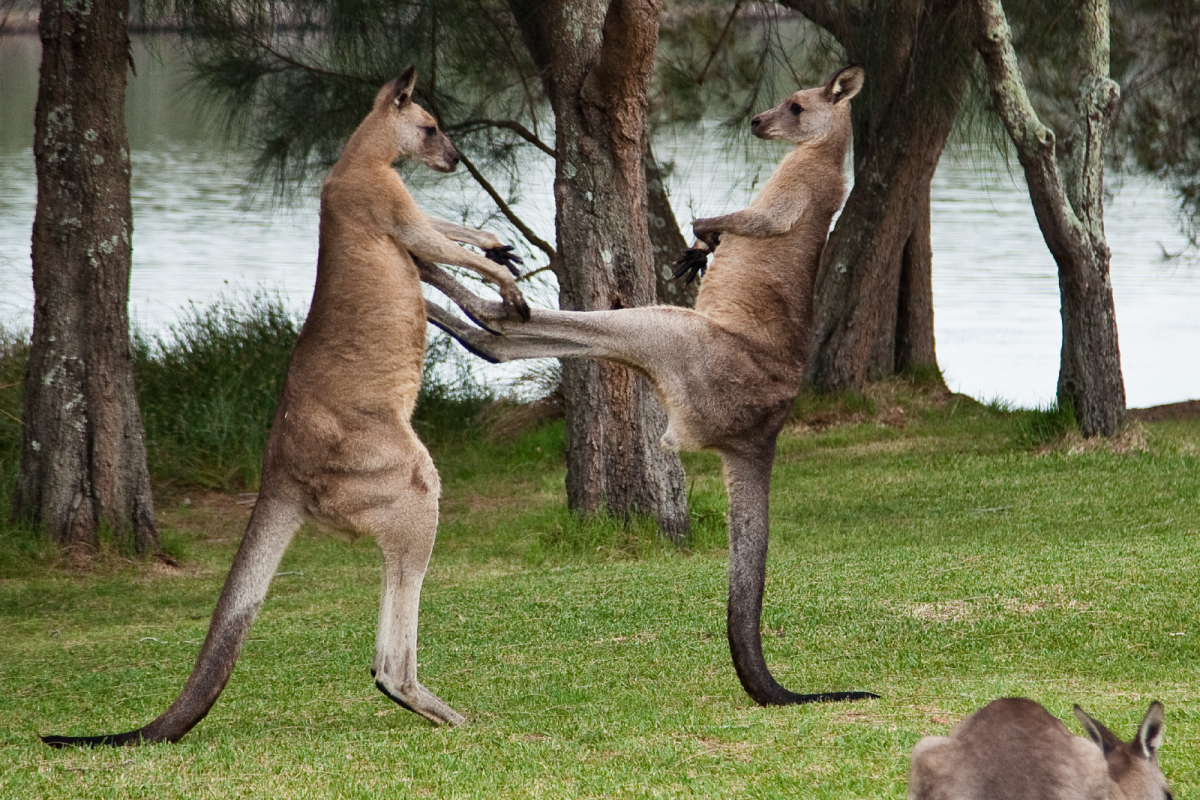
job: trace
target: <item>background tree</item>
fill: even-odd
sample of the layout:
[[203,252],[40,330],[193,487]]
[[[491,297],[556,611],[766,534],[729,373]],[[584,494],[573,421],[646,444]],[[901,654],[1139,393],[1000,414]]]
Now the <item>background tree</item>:
[[140,414],[134,392],[127,311],[131,253],[130,162],[124,120],[126,71],[129,61],[126,0],[95,0],[85,3],[44,0],[38,26],[43,48],[36,109],[34,150],[38,191],[31,246],[35,300],[33,333],[25,380],[21,469],[14,504],[16,514],[44,527],[56,543],[79,554],[94,550],[105,527],[119,541],[144,554],[158,549]]
[[1112,435],[1124,422],[1126,408],[1110,273],[1110,253],[1103,229],[1104,153],[1119,96],[1119,87],[1110,77],[1110,10],[1107,0],[1084,0],[1065,12],[1057,3],[1044,7],[1043,24],[1061,22],[1065,40],[1071,42],[1066,69],[1076,87],[1076,112],[1065,135],[1060,137],[1036,114],[1023,81],[1010,27],[1000,0],[977,0],[979,16],[977,40],[996,110],[1004,124],[1022,166],[1040,228],[1058,266],[1063,336],[1057,402],[1072,408],[1083,435]]
[[1181,203],[1182,219],[1194,245],[1200,240],[1200,115],[1195,112],[1200,102],[1200,0],[1118,0],[1113,5],[1112,51],[1113,73],[1122,85],[1122,95],[1114,130],[1115,147],[1114,158],[1118,165],[1141,169],[1168,183],[1177,193]]
[[[655,300],[655,278],[646,267],[654,263],[647,222],[645,156],[648,146],[648,92],[655,61],[661,5],[657,0],[575,0],[567,5],[558,0],[509,0],[517,23],[541,76],[555,117],[557,164],[555,182],[558,249],[563,268],[560,278],[560,308],[575,310],[615,309],[652,304]],[[563,386],[567,412],[568,503],[573,509],[626,513],[632,510],[654,515],[667,536],[681,537],[688,527],[682,468],[677,455],[663,450],[658,444],[667,420],[648,382],[640,375],[616,364],[582,359],[564,359]]]
[[968,84],[973,58],[970,4],[959,0],[779,0],[825,29],[843,49],[847,60],[862,63],[868,72],[863,91],[853,104],[855,183],[823,254],[814,303],[814,336],[806,378],[817,391],[863,390],[866,381],[922,367],[936,375],[930,235],[930,184]]

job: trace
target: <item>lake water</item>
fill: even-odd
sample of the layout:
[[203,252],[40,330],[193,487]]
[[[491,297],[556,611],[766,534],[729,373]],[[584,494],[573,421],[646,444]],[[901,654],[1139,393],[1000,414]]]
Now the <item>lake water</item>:
[[[150,50],[142,38],[134,40],[138,77],[131,80],[127,113],[133,162],[134,242],[130,308],[133,321],[147,331],[164,331],[193,303],[203,305],[265,289],[276,293],[300,313],[307,308],[314,278],[317,238],[316,183],[286,208],[248,202],[243,191],[248,154],[223,141],[184,90],[180,60],[164,45]],[[934,308],[938,358],[951,388],[982,399],[1002,398],[1026,407],[1046,403],[1054,397],[1061,341],[1056,269],[1037,227],[1020,172],[990,155],[944,157],[933,185]],[[1200,264],[1178,229],[1175,200],[1163,186],[1143,178],[1124,178],[1106,213],[1123,369],[1129,403],[1133,408],[1200,397]],[[0,325],[28,328],[32,318],[29,242],[36,192],[31,145],[39,50],[36,36],[0,36]],[[658,135],[654,146],[660,158],[676,161],[669,192],[681,222],[743,208],[784,152],[777,145],[731,139],[716,128]],[[421,180],[414,191],[432,213],[489,227],[516,242],[516,234],[489,217],[487,200],[462,172]],[[533,157],[522,171],[518,211],[542,238],[554,242],[553,169],[547,158]],[[545,281],[526,292],[534,303],[553,306],[557,292]],[[484,369],[483,374],[500,383],[515,374],[511,367]],[[540,253],[530,253],[526,265],[541,265]]]

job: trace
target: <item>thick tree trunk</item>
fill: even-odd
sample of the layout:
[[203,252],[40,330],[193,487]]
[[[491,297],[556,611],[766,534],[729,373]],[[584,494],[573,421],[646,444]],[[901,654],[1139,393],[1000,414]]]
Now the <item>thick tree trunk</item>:
[[[654,304],[656,297],[653,253],[647,225],[647,187],[643,160],[647,152],[647,92],[657,44],[660,4],[657,0],[576,0],[511,0],[510,4],[532,56],[541,69],[556,119],[556,218],[560,272],[560,307],[575,310],[611,309]],[[568,446],[567,490],[569,507],[583,513],[609,512],[620,515],[636,512],[654,515],[665,535],[678,539],[688,528],[683,469],[677,455],[662,449],[658,443],[667,419],[646,379],[615,364],[568,358],[563,364]]]
[[819,391],[862,390],[867,381],[923,366],[936,367],[933,327],[929,199],[931,181],[968,81],[972,52],[969,27],[962,24],[968,9],[962,0],[887,2],[878,14],[836,13],[823,2],[783,0],[832,32],[845,47],[851,60],[863,62],[868,72],[863,94],[854,101],[856,174],[854,187],[823,254],[815,292],[813,345],[805,379]]
[[[1000,0],[978,0],[980,13],[977,46],[982,54],[995,106],[1018,152],[1039,226],[1059,269],[1063,334],[1058,393],[1059,404],[1071,406],[1083,435],[1112,435],[1124,422],[1126,407],[1109,267],[1110,255],[1103,228],[1103,151],[1120,89],[1109,77],[1109,9],[1107,0],[1087,0],[1079,5],[1080,36],[1076,71],[1081,77],[1077,131],[1061,154],[1056,153],[1056,136],[1036,115],[1021,79],[1010,31]],[[1064,163],[1060,174],[1059,155]]]
[[54,541],[79,555],[96,547],[102,527],[137,552],[158,551],[141,420],[134,391],[127,310],[131,252],[130,160],[124,122],[125,85],[129,56],[127,32],[128,0],[94,0],[90,3],[42,2],[39,26],[43,52],[34,125],[38,196],[32,239],[35,304],[33,335],[25,382],[23,452],[15,505],[17,514],[43,526]]

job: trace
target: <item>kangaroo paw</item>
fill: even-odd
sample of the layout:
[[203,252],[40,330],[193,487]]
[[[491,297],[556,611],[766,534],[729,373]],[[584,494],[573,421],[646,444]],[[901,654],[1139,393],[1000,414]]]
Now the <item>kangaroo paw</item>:
[[698,277],[703,275],[707,268],[709,251],[698,247],[694,247],[685,251],[673,264],[676,269],[672,276],[672,280],[678,280],[684,278],[684,284],[689,285]]

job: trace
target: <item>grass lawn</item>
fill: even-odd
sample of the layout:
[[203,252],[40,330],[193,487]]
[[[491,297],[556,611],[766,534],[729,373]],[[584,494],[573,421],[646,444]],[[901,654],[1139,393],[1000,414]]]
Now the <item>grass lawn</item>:
[[304,530],[287,556],[227,689],[209,716],[178,744],[139,748],[54,751],[39,744],[38,733],[103,734],[142,725],[170,704],[188,674],[249,511],[238,496],[168,486],[159,493],[160,522],[184,567],[108,560],[84,572],[20,554],[0,559],[0,798],[434,797],[459,798],[773,797],[903,798],[909,751],[920,736],[939,732],[993,698],[1018,694],[1038,700],[1080,733],[1069,709],[1077,702],[1124,737],[1131,737],[1152,698],[1167,706],[1163,768],[1178,797],[1199,796],[1200,664],[1200,420],[1137,426],[1117,447],[1029,446],[1030,417],[956,398],[934,405],[891,396],[859,422],[784,434],[773,479],[771,552],[763,625],[768,663],[783,684],[796,691],[873,690],[880,701],[765,709],[754,706],[736,681],[725,639],[724,497],[715,456],[687,455],[695,536],[685,550],[659,544],[648,524],[577,523],[564,511],[561,423],[497,444],[474,434],[435,445],[444,484],[443,525],[422,596],[421,681],[471,720],[456,730],[437,729],[387,700],[369,680],[381,562],[375,542]]

